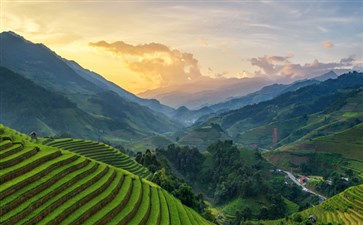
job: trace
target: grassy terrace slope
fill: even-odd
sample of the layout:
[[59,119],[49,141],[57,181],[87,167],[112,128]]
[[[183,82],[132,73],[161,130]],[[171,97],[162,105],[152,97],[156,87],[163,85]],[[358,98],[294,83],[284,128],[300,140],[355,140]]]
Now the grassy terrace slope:
[[79,139],[66,138],[62,139],[57,139],[49,142],[47,141],[43,142],[47,145],[71,151],[90,158],[99,161],[112,165],[116,167],[124,169],[130,172],[145,178],[151,177],[150,171],[129,157],[113,147],[102,143]]
[[12,130],[0,124],[0,224],[105,224],[172,224],[184,224],[201,225],[209,223],[189,208],[184,206],[176,199],[156,185],[126,171],[58,148],[32,143],[27,136],[19,134]]
[[[357,225],[362,224],[363,218],[363,184],[358,186],[354,186],[349,188],[343,192],[330,198],[321,204],[317,206],[307,209],[301,212],[302,218],[305,219],[314,214],[317,218],[317,224],[328,223],[350,225]],[[284,221],[287,224],[293,224],[295,223],[289,219],[289,222],[284,219],[280,221],[267,221],[262,224],[279,224]]]

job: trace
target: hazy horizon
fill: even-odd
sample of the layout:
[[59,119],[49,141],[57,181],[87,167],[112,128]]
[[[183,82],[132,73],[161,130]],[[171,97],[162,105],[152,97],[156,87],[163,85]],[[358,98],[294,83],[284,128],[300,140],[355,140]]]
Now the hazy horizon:
[[[229,1],[222,3],[211,1],[206,2],[120,1],[105,2],[97,1],[78,1],[74,2],[54,1],[41,2],[29,1],[16,2],[2,1],[2,22],[1,31],[11,30],[36,43],[43,43],[61,56],[77,62],[85,68],[96,72],[130,92],[137,93],[161,87],[176,87],[182,84],[208,78],[216,78],[225,79],[229,78],[260,77],[279,82],[286,82],[322,74],[331,70],[362,69],[363,47],[361,43],[363,36],[363,28],[359,25],[363,24],[362,4],[358,1],[306,1],[302,2],[288,1],[243,1],[239,2]],[[55,20],[56,11],[63,11]]]

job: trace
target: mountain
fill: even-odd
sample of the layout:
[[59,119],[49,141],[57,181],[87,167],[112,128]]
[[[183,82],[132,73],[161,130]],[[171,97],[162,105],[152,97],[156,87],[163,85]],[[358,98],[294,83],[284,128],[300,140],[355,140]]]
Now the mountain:
[[334,79],[338,78],[338,76],[334,71],[330,71],[330,72],[324,74],[316,77],[312,79],[314,79],[320,81],[324,81],[330,79]]
[[257,103],[270,100],[284,93],[294,91],[298,89],[312,84],[316,84],[328,79],[333,79],[339,77],[332,71],[317,77],[307,80],[299,80],[289,84],[274,84],[265,86],[261,89],[257,91],[238,98],[233,98],[227,101],[223,101],[219,103],[204,107],[200,109],[194,110],[190,110],[185,107],[180,107],[172,114],[172,118],[188,126],[193,125],[198,119],[203,120],[203,118],[211,116],[225,112],[238,109],[243,107],[247,105],[257,104]]
[[[2,58],[0,65],[5,67],[21,75],[30,80],[35,84],[51,92],[66,98],[89,116],[98,120],[106,121],[107,126],[93,126],[84,124],[84,129],[89,131],[88,136],[76,136],[79,137],[92,137],[95,132],[90,133],[93,127],[97,127],[98,136],[102,136],[103,139],[110,141],[128,142],[148,135],[154,133],[161,133],[175,130],[178,125],[160,113],[153,111],[147,107],[131,102],[122,95],[131,97],[95,74],[86,71],[72,63],[65,60],[53,52],[42,44],[34,44],[11,32],[4,32],[0,34],[0,41],[2,44]],[[67,121],[64,117],[60,117],[61,120]],[[57,132],[64,132],[64,130],[57,130]],[[15,84],[12,88],[18,88]],[[23,90],[17,89],[18,93]],[[35,98],[40,96],[32,96]],[[118,91],[117,93],[112,90]],[[33,128],[29,127],[28,130]]]
[[265,101],[270,100],[282,94],[287,92],[294,91],[302,87],[317,83],[320,83],[315,80],[303,80],[305,81],[300,81],[289,84],[274,84],[263,87],[261,90],[255,92],[239,98],[234,98],[228,101],[210,106],[211,109],[217,113],[222,113],[224,112],[241,108],[247,105],[257,104],[257,103]]
[[[235,137],[242,134],[241,133],[265,124],[269,124],[273,122],[283,123],[282,122],[300,118],[306,119],[306,116],[312,114],[328,110],[332,111],[339,107],[343,106],[347,98],[363,85],[363,74],[356,72],[342,75],[337,79],[331,79],[318,84],[315,84],[304,87],[292,92],[288,92],[277,97],[271,100],[252,105],[248,105],[240,109],[223,113],[219,116],[212,118],[201,124],[202,125],[217,122],[223,129],[227,130],[229,134]],[[353,93],[349,92],[352,88]],[[282,140],[283,136],[279,138]]]
[[238,98],[234,98],[228,101],[216,104],[209,106],[214,112],[219,113],[241,108],[247,105],[257,104],[257,103],[265,101],[270,100],[282,94],[289,92],[295,91],[301,88],[312,84],[316,84],[329,79],[334,79],[338,77],[336,73],[332,71],[329,72],[314,78],[306,80],[299,80],[289,84],[274,84],[263,87],[262,89],[242,97]]
[[140,105],[145,106],[155,111],[160,112],[164,114],[169,116],[173,113],[174,109],[165,105],[160,104],[160,102],[155,99],[144,99],[140,98],[133,94],[123,89],[117,85],[105,79],[105,78],[98,74],[89,70],[82,68],[77,62],[63,59],[68,66],[74,70],[77,74],[94,84],[98,87],[106,91],[112,91],[116,93],[121,97],[131,102],[134,102]]
[[229,98],[242,96],[258,90],[264,86],[272,82],[263,78],[245,78],[241,79],[233,78],[228,79],[222,78],[213,79],[208,77],[203,77],[197,80],[193,80],[183,84],[166,87],[163,87],[137,94],[143,98],[153,98],[157,99],[162,103],[170,106],[176,108],[183,106],[193,110],[224,101]]
[[[179,224],[202,225],[213,224],[199,215],[196,211],[184,205],[168,192],[157,185],[123,169],[106,164],[63,149],[43,145],[27,136],[0,124],[0,153],[1,159],[0,163],[1,171],[0,177],[1,181],[0,191],[1,195],[0,208],[0,224],[170,224],[170,221]],[[85,150],[93,151],[93,146],[83,146]],[[127,160],[123,162],[125,168],[131,161]],[[82,142],[77,145],[82,146]]]
[[[219,124],[223,130],[241,145],[257,147],[261,149],[278,149],[275,151],[268,151],[265,156],[276,165],[285,169],[292,169],[299,172],[321,174],[328,175],[331,171],[343,170],[343,167],[348,167],[362,174],[363,160],[358,150],[363,148],[360,128],[363,121],[363,109],[361,105],[363,93],[363,73],[352,72],[340,76],[336,79],[330,79],[320,83],[307,86],[292,92],[288,92],[268,101],[246,106],[240,109],[226,112],[195,125],[194,129],[205,127],[209,124]],[[273,142],[273,131],[276,127],[277,134]],[[353,140],[347,136],[357,137]],[[309,171],[305,168],[316,168]]]
[[[261,148],[276,148],[287,145],[303,138],[307,139],[330,134],[342,131],[363,122],[362,113],[363,109],[359,107],[361,100],[361,88],[363,85],[363,75],[355,72],[342,75],[335,79],[331,79],[318,83],[303,87],[295,91],[285,93],[271,100],[252,105],[248,105],[240,109],[234,110],[227,112],[201,120],[194,125],[191,129],[196,129],[204,127],[210,124],[219,124],[223,130],[236,141],[243,145],[257,146]],[[272,130],[277,127],[277,141],[274,145],[272,141]]]
[[64,96],[51,92],[18,74],[11,71],[4,67],[0,67],[0,76],[1,80],[0,87],[1,93],[0,98],[0,122],[8,126],[16,127],[20,131],[27,133],[35,131],[40,135],[54,135],[66,132],[76,136],[82,136],[95,139],[97,134],[93,131],[92,127],[99,127],[99,129],[106,129],[108,121],[99,119],[86,113],[77,107],[77,105]]

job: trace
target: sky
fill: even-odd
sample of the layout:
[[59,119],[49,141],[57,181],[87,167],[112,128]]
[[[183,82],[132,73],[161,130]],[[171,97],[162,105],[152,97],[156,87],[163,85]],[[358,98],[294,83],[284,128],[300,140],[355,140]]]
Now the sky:
[[359,0],[291,1],[285,0],[267,1],[250,0],[232,1],[157,1],[89,0],[85,1],[35,0],[1,0],[1,31],[13,31],[36,43],[43,43],[62,57],[76,61],[84,67],[98,73],[129,91],[138,93],[151,89],[175,85],[208,77],[222,79],[252,77],[264,77],[279,82],[285,82],[315,75],[332,70],[356,69],[360,71],[363,67],[363,1]]

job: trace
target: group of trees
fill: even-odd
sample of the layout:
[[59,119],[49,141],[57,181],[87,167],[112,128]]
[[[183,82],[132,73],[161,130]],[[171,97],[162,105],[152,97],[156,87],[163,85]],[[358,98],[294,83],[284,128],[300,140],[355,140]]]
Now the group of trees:
[[336,154],[322,154],[314,153],[310,155],[310,156],[308,161],[300,165],[300,169],[304,175],[308,175],[321,174],[325,180],[329,180],[331,182],[322,182],[317,184],[316,188],[318,191],[326,196],[332,196],[341,192],[347,188],[362,183],[362,180],[357,173],[349,169],[343,172],[339,172],[339,167],[344,164],[344,159],[340,155]]
[[241,155],[240,149],[233,145],[232,141],[219,141],[214,144],[210,145],[207,150],[211,155],[210,164],[207,169],[203,171],[200,178],[201,182],[207,189],[214,191],[213,196],[217,204],[218,203],[224,203],[236,197],[250,197],[255,196],[266,190],[267,185],[264,181],[264,163],[262,158],[257,151],[255,154],[255,161],[253,165],[248,165]]
[[[203,190],[206,195],[213,198],[215,203],[220,204],[226,203],[236,198],[248,198],[260,196],[265,199],[266,203],[259,213],[253,215],[251,208],[246,208],[241,211],[237,211],[235,219],[236,224],[242,221],[255,218],[268,219],[283,217],[287,209],[282,197],[266,180],[270,180],[268,164],[258,151],[250,150],[241,150],[249,152],[246,154],[242,154],[240,149],[235,146],[232,141],[219,141],[208,147],[205,154],[200,153],[196,148],[186,147],[182,147],[171,145],[166,149],[157,149],[157,154],[165,156],[172,164],[174,168],[196,186]],[[252,156],[253,159],[249,158],[243,158],[247,155]]]
[[167,191],[172,194],[177,198],[181,200],[182,203],[194,209],[203,215],[208,219],[213,219],[204,202],[204,198],[202,194],[194,195],[193,189],[187,184],[182,180],[176,177],[172,172],[167,160],[161,155],[156,154],[147,149],[145,153],[137,152],[135,160],[139,163],[148,168],[154,174],[151,181],[157,184]]
[[171,144],[165,149],[160,148],[156,150],[157,154],[164,156],[172,163],[174,167],[188,179],[192,180],[196,178],[196,174],[201,170],[203,161],[205,160],[205,156],[201,153],[200,153],[198,149],[187,146],[178,146]]
[[329,174],[325,176],[324,175],[325,180],[329,180],[331,182],[321,182],[317,184],[316,189],[320,192],[330,197],[339,193],[343,191],[347,188],[351,186],[359,185],[363,182],[362,178],[358,177],[360,176],[354,172],[350,169],[347,169],[344,174],[334,171]]

